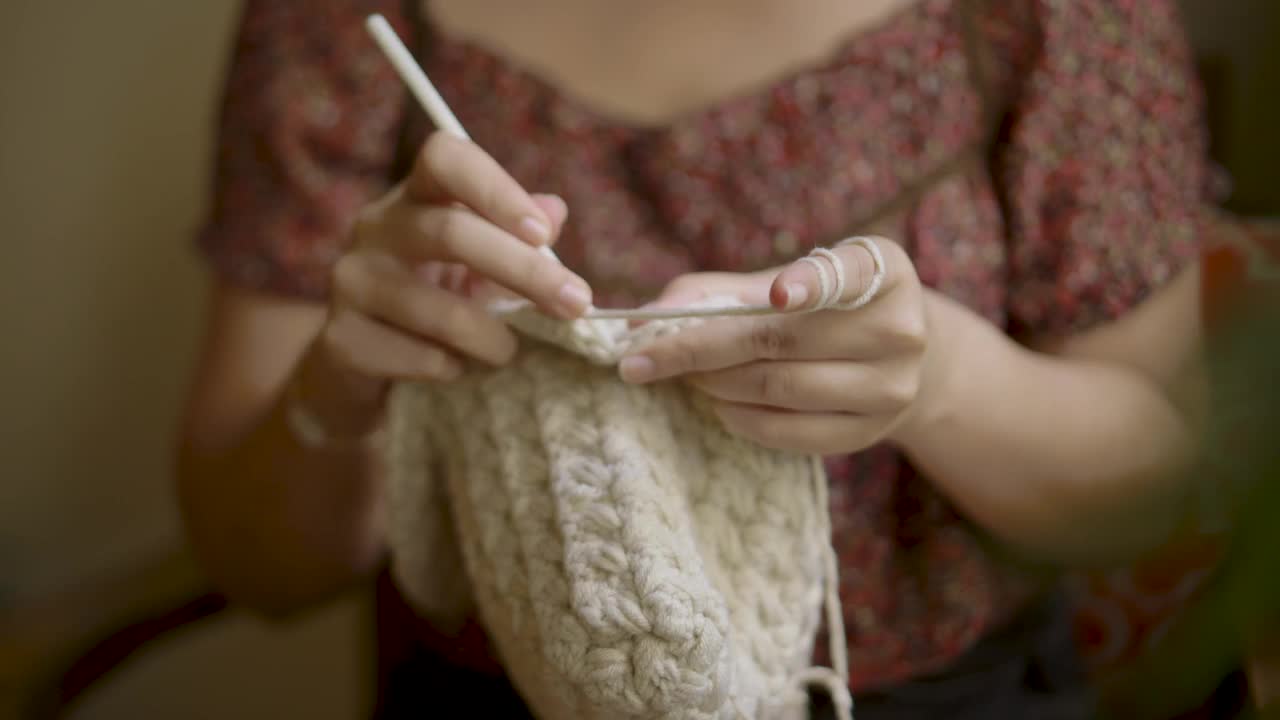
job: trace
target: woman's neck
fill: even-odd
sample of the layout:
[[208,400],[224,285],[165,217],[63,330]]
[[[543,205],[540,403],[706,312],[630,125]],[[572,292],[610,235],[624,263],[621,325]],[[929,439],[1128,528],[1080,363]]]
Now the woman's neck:
[[811,0],[802,4],[784,0],[656,0],[644,3],[558,0],[512,3],[505,0],[430,0],[426,10],[437,30],[511,61],[596,112],[634,125],[664,125],[679,117],[713,106],[731,97],[767,87],[790,74],[822,62],[854,36],[875,27],[918,0]]

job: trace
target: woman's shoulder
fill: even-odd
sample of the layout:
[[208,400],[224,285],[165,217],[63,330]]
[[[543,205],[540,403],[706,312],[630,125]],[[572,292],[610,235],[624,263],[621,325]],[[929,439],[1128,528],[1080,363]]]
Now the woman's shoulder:
[[[1036,70],[1052,65],[1076,76],[1088,73],[1133,71],[1137,64],[1155,55],[1180,61],[1189,60],[1187,39],[1178,0],[1135,0],[1125,3],[1102,0],[956,0],[962,12],[976,19],[977,39],[984,52],[994,56],[988,60],[993,82],[1005,82],[1010,93],[1035,80]],[[1182,68],[1174,66],[1169,69],[1175,76]]]
[[397,76],[367,34],[363,21],[371,13],[381,13],[406,37],[416,29],[400,0],[313,0],[308,3],[246,0],[239,17],[223,81],[216,131],[216,154],[209,206],[197,235],[198,246],[224,279],[257,289],[319,298],[327,291],[329,266],[346,241],[346,228],[357,209],[387,185],[405,110],[405,92]]

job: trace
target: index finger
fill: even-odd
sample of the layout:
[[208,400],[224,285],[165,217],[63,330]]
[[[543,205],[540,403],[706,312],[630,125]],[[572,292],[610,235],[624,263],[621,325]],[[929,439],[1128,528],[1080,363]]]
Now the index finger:
[[552,241],[554,221],[524,188],[488,154],[472,142],[444,132],[435,132],[425,142],[404,185],[407,198],[424,203],[460,203],[490,222],[531,245],[544,246]]
[[[887,294],[903,280],[903,268],[909,267],[910,261],[898,244],[883,238],[859,237],[844,241],[831,250],[821,250],[825,257],[808,256],[794,262],[777,275],[770,290],[770,302],[775,308],[785,311],[794,311],[844,306],[850,303],[863,304],[878,295]],[[843,276],[832,283],[835,274]]]
[[646,383],[690,374],[719,370],[759,360],[796,359],[815,359],[831,351],[829,339],[808,343],[806,347],[801,347],[798,325],[790,315],[774,315],[713,320],[658,339],[630,354],[621,361],[619,368],[622,379],[630,383]]

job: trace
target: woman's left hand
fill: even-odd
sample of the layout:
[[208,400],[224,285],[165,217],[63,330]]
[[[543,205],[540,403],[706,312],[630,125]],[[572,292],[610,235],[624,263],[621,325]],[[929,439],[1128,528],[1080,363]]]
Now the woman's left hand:
[[[714,319],[641,347],[623,360],[619,370],[624,381],[640,384],[679,377],[711,398],[715,411],[729,431],[768,447],[808,453],[833,454],[857,451],[887,438],[925,401],[931,385],[926,359],[931,356],[924,292],[909,257],[895,242],[875,237],[885,263],[882,285],[870,302],[855,310],[830,309],[807,312],[819,302],[822,290],[818,270],[809,262],[797,261],[779,271],[743,275],[704,273],[682,276],[671,283],[653,305],[666,307],[677,306],[715,295],[732,295],[747,303],[770,303],[779,314]],[[851,243],[832,250],[843,265],[847,282],[841,303],[858,297],[867,289],[876,270],[876,261],[866,248]]]

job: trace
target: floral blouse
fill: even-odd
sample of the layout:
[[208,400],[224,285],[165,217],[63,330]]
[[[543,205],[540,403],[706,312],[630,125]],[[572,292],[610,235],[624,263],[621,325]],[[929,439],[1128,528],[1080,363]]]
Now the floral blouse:
[[[853,233],[873,232],[899,240],[909,252],[923,281],[1017,336],[1077,333],[1125,314],[1196,257],[1208,176],[1200,94],[1174,0],[920,0],[869,31],[857,33],[823,63],[658,128],[631,127],[597,114],[526,69],[414,21],[397,0],[317,0],[305,3],[248,0],[234,47],[219,124],[212,202],[197,243],[222,279],[248,288],[322,300],[354,212],[393,183],[398,148],[413,148],[430,127],[362,27],[365,14],[382,12],[405,38],[417,36],[421,62],[474,140],[531,190],[561,194],[572,209],[557,254],[591,283],[602,307],[644,302],[679,274],[705,270],[748,271],[773,266]],[[832,520],[855,691],[941,668],[1026,602],[1041,581],[999,558],[992,545],[897,449],[887,446],[829,460]]]

